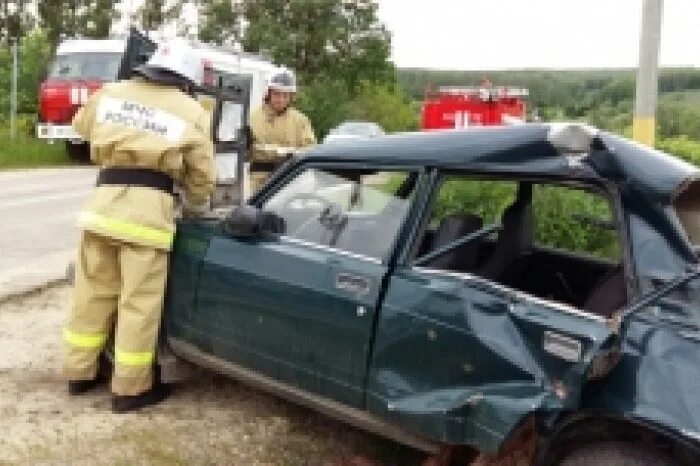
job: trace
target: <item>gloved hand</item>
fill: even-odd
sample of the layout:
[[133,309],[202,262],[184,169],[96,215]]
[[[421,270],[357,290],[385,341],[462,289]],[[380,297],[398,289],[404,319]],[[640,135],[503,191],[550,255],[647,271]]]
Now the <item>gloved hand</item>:
[[195,219],[205,217],[209,213],[210,209],[208,201],[202,204],[195,204],[185,201],[182,206],[182,219]]

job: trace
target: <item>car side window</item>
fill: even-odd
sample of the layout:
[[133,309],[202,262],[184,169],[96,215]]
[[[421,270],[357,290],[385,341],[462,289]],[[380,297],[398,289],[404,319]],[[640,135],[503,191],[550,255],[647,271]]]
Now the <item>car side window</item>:
[[309,168],[300,173],[267,200],[262,206],[264,210],[271,211],[282,217],[286,225],[285,236],[381,260],[388,256],[408,210],[413,195],[417,173],[398,171],[340,170]]
[[[441,183],[432,208],[428,226],[419,247],[417,255],[419,257],[426,253],[447,245],[461,236],[471,233],[487,225],[497,223],[506,207],[514,201],[517,191],[517,182],[468,178],[457,176],[448,176]],[[470,255],[466,247],[458,250],[451,255],[442,257],[430,262],[430,265],[449,266],[451,259],[456,254],[461,256]],[[476,260],[476,257],[470,257],[468,261]],[[495,232],[486,236],[494,237]],[[467,267],[463,262],[460,267]]]
[[621,258],[621,248],[610,203],[606,198],[594,191],[558,185],[535,185],[533,189],[534,237],[534,245],[591,257],[619,262]]
[[622,239],[611,202],[607,196],[594,188],[563,182],[559,184],[539,183],[520,180],[490,180],[458,175],[447,175],[440,186],[422,236],[415,248],[413,263],[415,267],[474,275],[535,296],[571,305],[606,316],[626,303],[627,293],[623,263]]

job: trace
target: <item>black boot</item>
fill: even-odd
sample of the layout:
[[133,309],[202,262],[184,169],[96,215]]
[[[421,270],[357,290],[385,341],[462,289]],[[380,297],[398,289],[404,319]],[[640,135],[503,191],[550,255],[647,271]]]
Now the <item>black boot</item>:
[[90,380],[74,380],[68,382],[68,393],[72,396],[83,394],[103,384],[108,384],[111,378],[112,366],[110,361],[105,357],[103,352],[98,359],[98,369],[96,377]]
[[157,383],[149,390],[141,394],[133,396],[119,396],[115,395],[112,400],[112,411],[115,413],[126,413],[132,411],[138,410],[144,407],[156,404],[166,399],[170,394],[170,390],[169,386],[161,383]]
[[68,391],[69,395],[74,396],[83,394],[102,384],[105,380],[99,376],[94,379],[88,380],[68,381]]

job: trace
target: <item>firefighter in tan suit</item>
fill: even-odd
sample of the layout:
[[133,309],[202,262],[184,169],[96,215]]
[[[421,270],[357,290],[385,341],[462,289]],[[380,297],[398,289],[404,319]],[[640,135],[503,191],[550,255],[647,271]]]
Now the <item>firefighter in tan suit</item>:
[[284,71],[272,76],[268,83],[266,96],[263,105],[252,112],[250,118],[250,125],[252,136],[252,149],[250,158],[251,184],[251,189],[253,193],[257,192],[271,174],[289,157],[293,155],[300,149],[315,144],[316,140],[311,124],[306,116],[291,106],[297,89],[294,76],[289,71]]
[[92,96],[72,121],[76,132],[91,144],[91,159],[101,168],[95,190],[78,218],[82,233],[76,270],[73,305],[64,330],[64,338],[67,349],[64,370],[70,395],[84,393],[101,382],[98,373],[98,358],[113,327],[115,328],[114,371],[111,381],[113,412],[126,412],[159,402],[168,396],[167,387],[154,380],[155,349],[162,311],[169,255],[174,235],[174,183],[182,186],[186,195],[185,210],[193,216],[206,210],[214,182],[213,151],[208,113],[184,91],[200,81],[202,72],[201,57],[185,43],[173,42],[160,47],[149,61],[136,70],[139,76],[126,81],[108,84]]

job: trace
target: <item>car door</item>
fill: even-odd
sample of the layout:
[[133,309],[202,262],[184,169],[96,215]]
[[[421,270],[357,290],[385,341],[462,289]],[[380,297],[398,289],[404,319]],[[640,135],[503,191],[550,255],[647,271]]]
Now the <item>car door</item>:
[[[391,277],[378,323],[368,382],[368,408],[372,412],[429,437],[456,444],[466,443],[487,451],[496,451],[506,437],[531,413],[553,414],[580,406],[582,387],[590,375],[592,361],[616,343],[613,327],[605,318],[569,305],[538,297],[481,277],[475,272],[447,270],[427,265],[407,252]],[[489,181],[461,192],[474,193],[475,208],[486,221],[464,236],[478,237],[480,231],[493,232],[493,216],[484,210],[486,197],[499,188]],[[453,204],[463,212],[467,203],[463,199]],[[493,242],[485,241],[482,249],[494,248]]]
[[[211,351],[211,327],[213,323],[206,314],[197,313],[196,296],[200,279],[201,267],[210,241],[218,229],[218,223],[215,215],[208,219],[179,219],[171,257],[165,306],[165,323],[168,335],[173,338],[179,338],[204,351]],[[212,202],[214,208],[243,199],[242,182],[236,173],[243,173],[242,167],[246,157],[248,141],[241,123],[247,121],[249,109],[250,77],[218,72],[210,81],[196,90],[195,97],[212,117],[212,137],[215,149],[216,187]],[[140,37],[133,32],[129,44]],[[129,47],[139,50],[137,42]]]
[[268,196],[261,206],[285,218],[287,233],[277,240],[244,241],[221,235],[212,238],[203,263],[197,300],[197,312],[208,315],[212,323],[211,338],[213,355],[258,371],[294,385],[355,406],[362,406],[367,363],[377,305],[388,269],[386,261],[411,203],[411,193],[402,192],[402,196],[393,195],[389,189],[396,183],[394,175],[408,179],[406,173],[388,174],[373,178],[374,185],[362,185],[359,180],[365,175],[355,170],[336,171],[312,167],[300,170],[277,191]]

